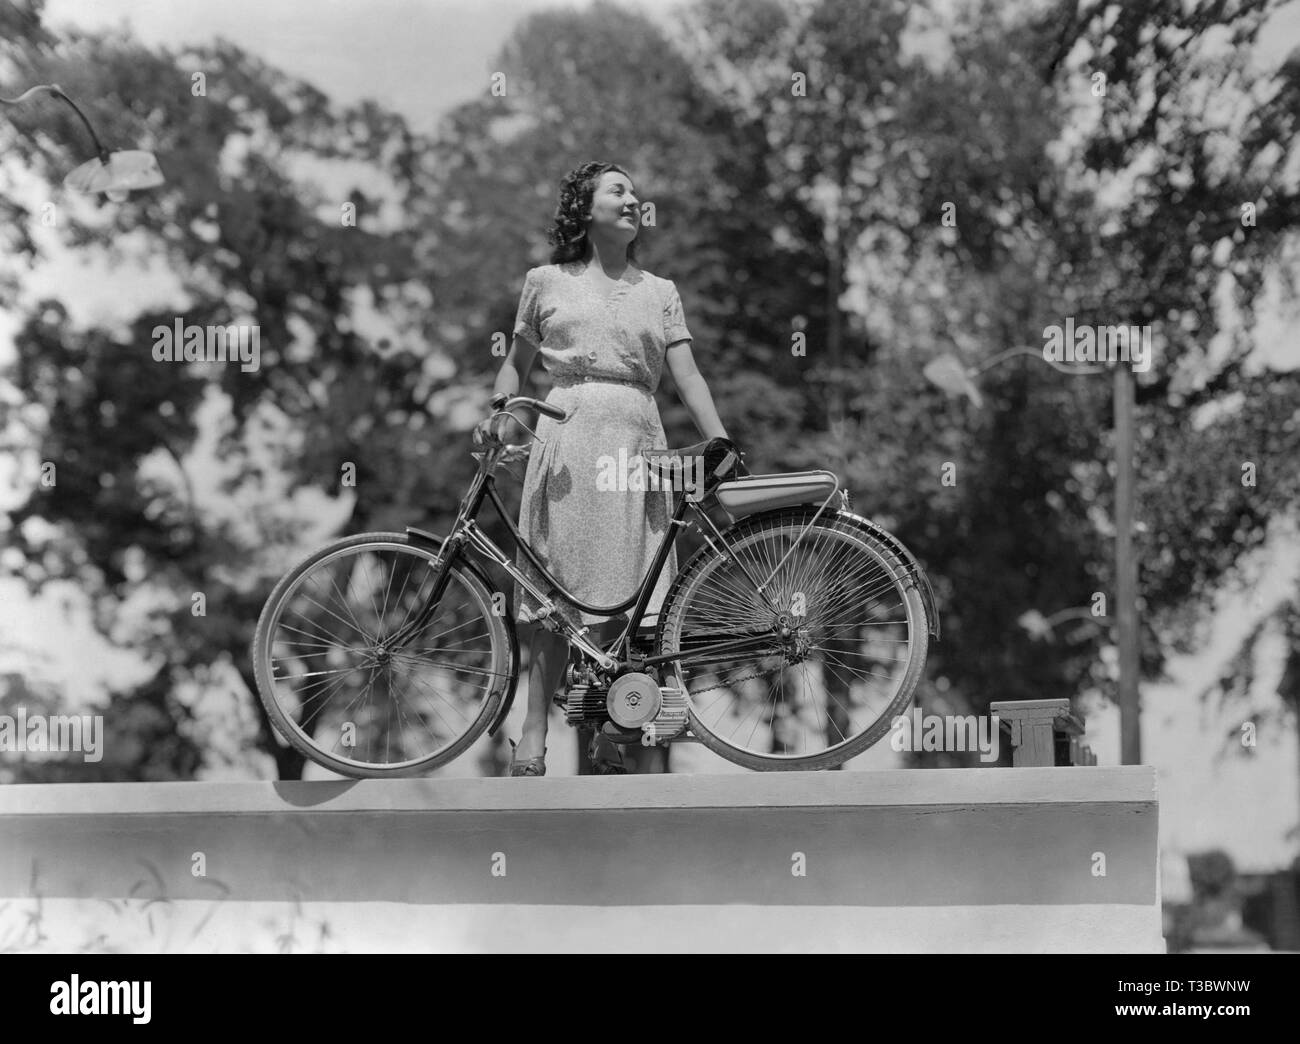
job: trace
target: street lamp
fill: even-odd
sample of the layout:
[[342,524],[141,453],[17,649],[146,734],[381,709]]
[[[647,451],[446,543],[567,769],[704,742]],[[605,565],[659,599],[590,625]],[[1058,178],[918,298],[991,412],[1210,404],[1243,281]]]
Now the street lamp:
[[1004,360],[1021,355],[1031,355],[1041,359],[1049,365],[1067,374],[1092,374],[1104,372],[1107,367],[1076,365],[1067,365],[1045,358],[1041,350],[1025,346],[1017,346],[997,354],[978,367],[966,368],[955,355],[945,354],[934,359],[923,368],[923,376],[952,396],[966,394],[976,407],[982,407],[984,401],[973,379]]
[[1045,617],[1037,610],[1028,610],[1017,619],[1017,623],[1035,640],[1051,639],[1057,624],[1073,619],[1085,620],[1101,625],[1104,619],[1096,615],[1091,609],[1084,607],[1069,607]]
[[[1139,638],[1136,602],[1137,590],[1136,561],[1133,552],[1133,438],[1134,382],[1132,370],[1117,361],[1114,366],[1113,412],[1116,437],[1116,618],[1119,653],[1118,703],[1120,712],[1121,764],[1141,764],[1141,740],[1138,695]],[[969,368],[953,355],[946,354],[931,361],[922,371],[928,380],[952,396],[967,395],[977,408],[982,406],[982,398],[974,379],[994,365],[1017,355],[1031,355],[1068,374],[1093,374],[1105,372],[1106,366],[1068,366],[1046,358],[1040,348],[1021,346],[999,353],[978,368]]]
[[88,194],[105,193],[109,199],[118,202],[125,200],[130,191],[155,187],[165,180],[153,153],[136,150],[123,150],[110,153],[104,146],[84,113],[57,85],[36,85],[14,99],[0,97],[0,103],[9,106],[19,105],[38,92],[48,93],[62,100],[75,111],[94,143],[96,157],[78,166],[65,177],[63,184],[70,189]]

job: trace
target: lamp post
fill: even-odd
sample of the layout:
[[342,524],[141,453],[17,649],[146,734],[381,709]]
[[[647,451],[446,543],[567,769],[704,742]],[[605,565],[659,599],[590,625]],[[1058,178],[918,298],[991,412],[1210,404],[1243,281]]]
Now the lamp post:
[[1136,560],[1133,551],[1133,437],[1134,379],[1131,369],[1116,362],[1114,377],[1113,405],[1116,440],[1116,585],[1119,656],[1119,696],[1121,731],[1121,764],[1141,764],[1141,746],[1137,675],[1139,667]]
[[77,167],[66,176],[63,183],[68,189],[89,194],[105,193],[109,199],[118,202],[126,199],[130,191],[156,187],[165,181],[155,155],[147,151],[129,150],[108,152],[84,113],[59,86],[51,84],[34,86],[14,99],[0,97],[0,104],[11,106],[20,105],[38,93],[47,93],[59,99],[72,108],[89,134],[95,148],[96,156]]
[[[1133,523],[1133,438],[1134,378],[1131,370],[1117,361],[1114,366],[1113,404],[1117,477],[1115,515],[1116,623],[1119,658],[1118,703],[1120,712],[1121,764],[1141,764],[1141,743],[1138,690],[1139,645],[1137,607],[1137,573],[1132,541]],[[983,401],[974,379],[993,366],[1018,355],[1031,355],[1061,371],[1072,375],[1101,373],[1111,367],[1067,365],[1045,358],[1040,348],[1020,346],[999,353],[977,368],[967,368],[954,355],[946,354],[931,361],[922,372],[927,379],[950,395],[967,395],[978,408]]]

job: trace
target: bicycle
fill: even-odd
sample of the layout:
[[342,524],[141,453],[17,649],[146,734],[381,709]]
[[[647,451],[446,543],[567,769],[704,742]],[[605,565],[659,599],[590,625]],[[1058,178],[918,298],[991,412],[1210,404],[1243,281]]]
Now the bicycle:
[[[530,397],[497,395],[486,433],[476,432],[478,467],[446,537],[408,526],[403,533],[366,533],[337,540],[304,559],[276,584],[259,618],[252,650],[259,695],[279,733],[307,758],[346,777],[379,778],[424,773],[453,761],[485,732],[494,737],[513,703],[520,670],[514,617],[484,565],[492,562],[539,600],[541,624],[567,637],[570,660],[556,701],[570,725],[599,729],[617,743],[698,742],[733,762],[758,771],[835,767],[874,744],[911,699],[923,670],[929,637],[940,637],[932,590],[917,560],[897,538],[850,509],[849,494],[829,470],[752,476],[735,444],[723,438],[647,455],[647,476],[674,489],[672,518],[645,577],[632,595],[615,606],[589,606],[562,586],[520,534],[494,485],[501,465],[526,459],[532,443],[506,444],[502,427],[524,406],[564,423],[565,410]],[[678,533],[689,526],[704,542],[674,578],[654,623],[645,622],[645,611]],[[485,501],[490,502],[548,590],[526,577],[475,521]],[[611,618],[630,610],[626,626],[604,649],[557,609],[556,595],[585,612]],[[732,522],[721,531],[703,505],[719,505]]]

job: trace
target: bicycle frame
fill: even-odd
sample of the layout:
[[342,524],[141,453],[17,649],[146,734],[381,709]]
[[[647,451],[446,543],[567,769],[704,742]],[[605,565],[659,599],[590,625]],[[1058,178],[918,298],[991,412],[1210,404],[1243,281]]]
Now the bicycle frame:
[[[677,498],[669,524],[648,571],[633,594],[621,603],[600,607],[581,601],[549,572],[513,522],[495,487],[495,471],[509,447],[487,449],[446,539],[411,526],[405,529],[410,537],[439,547],[434,584],[424,608],[384,644],[391,649],[402,646],[428,622],[444,592],[452,564],[469,548],[496,563],[541,603],[545,616],[569,642],[606,671],[621,667],[619,656],[639,626],[680,529],[694,524],[705,540],[718,549],[699,525],[684,521],[687,508],[692,509],[725,548],[728,542],[699,504],[684,494]],[[555,601],[517,568],[511,558],[477,526],[476,518],[485,500],[490,501],[521,551],[553,591],[586,613],[612,617],[630,608],[629,622],[605,651],[587,638],[588,627],[578,627],[556,611]],[[758,645],[772,645],[771,633],[729,640],[676,653],[638,658],[637,665],[645,667],[684,659],[735,652]],[[764,591],[770,577],[759,582],[740,560],[731,555],[745,578],[777,617],[781,612]],[[839,489],[838,479],[835,490],[822,506],[822,510]]]

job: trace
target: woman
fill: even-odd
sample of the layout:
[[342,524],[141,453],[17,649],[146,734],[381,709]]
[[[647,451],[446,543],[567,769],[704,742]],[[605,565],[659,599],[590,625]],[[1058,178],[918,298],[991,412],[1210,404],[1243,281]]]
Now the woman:
[[[665,361],[687,410],[704,438],[727,437],[705,382],[697,371],[676,285],[637,267],[634,254],[640,214],[633,184],[626,171],[612,163],[589,162],[565,175],[549,241],[553,244],[552,263],[527,271],[509,352],[494,383],[493,394],[517,395],[539,351],[554,385],[546,399],[569,412],[564,424],[540,417],[524,480],[519,528],[549,570],[578,598],[592,605],[613,605],[630,596],[645,575],[668,525],[673,491],[633,479],[614,490],[596,480],[612,463],[667,445],[654,395]],[[511,760],[510,775],[545,775],[545,742],[550,708],[567,663],[567,640],[537,623],[537,601],[516,584],[517,620],[532,629],[528,706],[521,739]],[[612,640],[627,623],[627,615],[608,619],[581,612],[557,597],[561,613],[592,628],[598,642]],[[589,752],[597,772],[623,772],[618,746],[598,733]],[[657,612],[676,569],[675,550],[660,578],[646,612]],[[538,576],[520,552],[516,563],[531,579]]]

